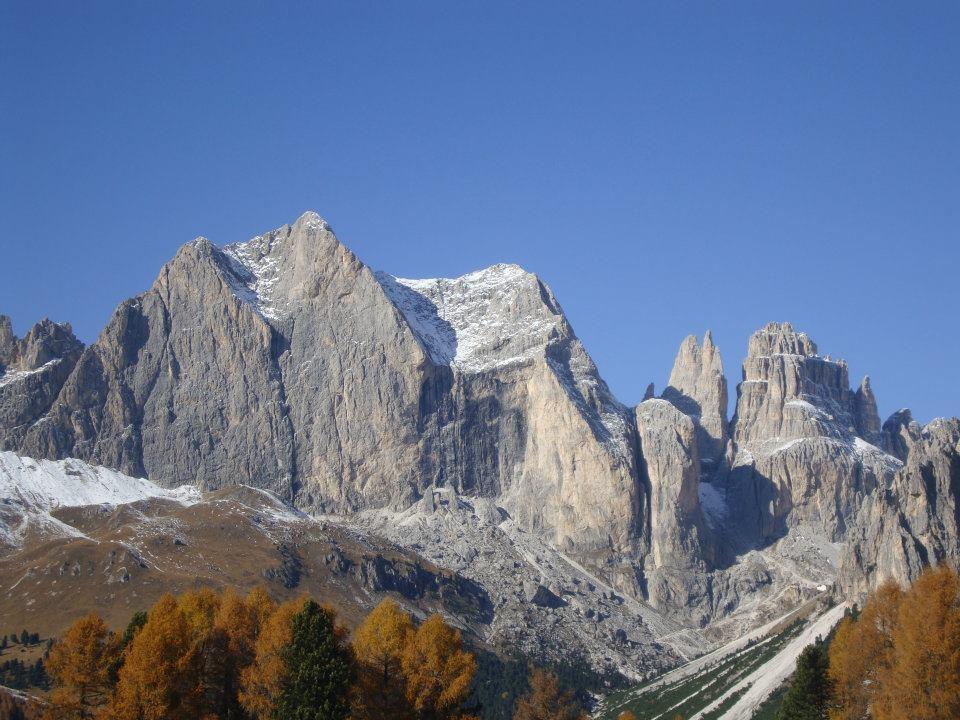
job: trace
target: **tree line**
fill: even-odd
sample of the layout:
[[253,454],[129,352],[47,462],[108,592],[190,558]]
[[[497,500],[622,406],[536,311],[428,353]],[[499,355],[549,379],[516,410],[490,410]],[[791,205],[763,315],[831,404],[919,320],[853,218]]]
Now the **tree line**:
[[[418,625],[393,600],[383,600],[351,635],[338,620],[335,610],[304,597],[277,605],[261,587],[243,597],[230,590],[220,593],[204,588],[178,596],[165,595],[148,612],[136,614],[122,633],[113,632],[96,612],[77,620],[52,647],[46,665],[53,688],[42,716],[49,720],[478,720],[480,708],[470,701],[471,686],[477,667],[475,656],[464,646],[461,633],[435,614]],[[562,690],[555,676],[542,670],[533,670],[528,693],[516,703],[515,720],[581,720],[587,717],[572,693]]]
[[829,644],[819,642],[804,649],[799,658],[791,684],[777,713],[777,720],[952,720],[960,717],[960,579],[954,570],[943,566],[925,570],[910,588],[904,589],[892,581],[886,582],[869,596],[861,612],[848,614],[841,622]]

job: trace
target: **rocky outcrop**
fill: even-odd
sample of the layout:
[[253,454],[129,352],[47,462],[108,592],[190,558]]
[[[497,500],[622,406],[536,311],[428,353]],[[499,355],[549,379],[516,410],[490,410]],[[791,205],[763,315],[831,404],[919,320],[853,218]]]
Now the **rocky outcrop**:
[[905,460],[889,487],[880,488],[861,506],[841,569],[841,582],[850,595],[862,594],[888,578],[903,584],[910,583],[927,565],[947,562],[956,567],[960,559],[960,420],[939,418],[924,426],[912,420],[909,410],[901,410],[889,418],[882,428],[889,448]]
[[183,246],[145,294],[121,304],[95,344],[85,350],[45,416],[22,436],[2,435],[8,445],[36,457],[76,457],[170,486],[194,482],[206,490],[243,483],[272,490],[303,508],[329,513],[413,503],[428,486],[447,486],[469,494],[502,497],[504,507],[528,529],[588,561],[606,565],[612,556],[628,563],[645,551],[642,490],[637,482],[635,436],[630,413],[613,398],[549,289],[535,276],[515,266],[497,266],[453,280],[410,281],[372,272],[337,240],[327,223],[312,212],[293,224],[221,250],[202,238]]
[[82,343],[75,337],[69,324],[58,324],[46,319],[37,324],[21,339],[15,337],[9,317],[0,315],[0,450],[17,447],[31,427],[47,413],[73,369],[83,349]]
[[880,420],[876,400],[871,387],[869,376],[865,376],[854,397],[854,415],[856,435],[877,446],[882,446],[882,438]]
[[[743,514],[742,530],[749,543],[774,541],[800,522],[812,522],[821,528],[831,542],[843,539],[861,503],[879,487],[886,487],[901,464],[870,441],[880,441],[874,429],[876,405],[867,380],[856,394],[850,389],[846,362],[817,354],[817,347],[807,335],[796,331],[787,323],[771,323],[751,337],[743,369],[732,433],[734,453],[728,483],[733,505]],[[858,426],[869,438],[857,435]]]
[[699,576],[707,569],[707,560],[712,548],[699,498],[700,471],[697,426],[694,420],[665,400],[652,398],[636,407],[636,421],[642,460],[642,476],[649,489],[650,506],[649,519],[650,551],[646,558],[645,567],[647,597],[654,607],[665,611],[684,607],[702,592]]
[[727,407],[728,402],[727,383],[719,350],[713,343],[711,331],[707,331],[701,347],[694,336],[688,336],[680,346],[667,386],[662,396],[697,422],[699,455],[707,470],[712,471],[723,455],[728,436]]

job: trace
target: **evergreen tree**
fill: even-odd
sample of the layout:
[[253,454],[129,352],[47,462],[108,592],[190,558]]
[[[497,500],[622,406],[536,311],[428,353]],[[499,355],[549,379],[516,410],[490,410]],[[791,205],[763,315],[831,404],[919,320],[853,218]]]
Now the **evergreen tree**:
[[6,636],[4,636],[0,642],[0,650],[4,650],[8,648],[8,640]]
[[138,631],[146,624],[148,617],[146,611],[141,610],[134,613],[129,620],[122,636],[122,645],[125,649],[129,645]]
[[829,661],[825,648],[819,643],[805,647],[800,655],[790,686],[776,715],[777,720],[827,720],[831,706],[832,692],[832,683],[828,675]]
[[349,713],[349,695],[354,676],[354,664],[353,653],[346,641],[346,632],[335,624],[335,617],[332,609],[320,606],[312,600],[308,600],[293,618],[291,641],[282,654],[287,674],[281,693],[273,710],[273,720],[345,720]]
[[26,629],[21,631],[20,640],[20,644],[24,646],[28,645],[30,641],[30,635]]

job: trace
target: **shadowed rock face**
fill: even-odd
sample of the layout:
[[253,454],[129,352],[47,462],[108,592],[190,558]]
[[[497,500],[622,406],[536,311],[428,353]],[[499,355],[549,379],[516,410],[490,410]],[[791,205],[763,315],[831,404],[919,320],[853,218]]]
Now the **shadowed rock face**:
[[[844,539],[851,521],[863,500],[879,487],[886,487],[901,463],[870,442],[879,439],[874,431],[875,401],[867,380],[857,393],[850,390],[846,362],[818,355],[816,346],[806,334],[797,332],[787,323],[772,323],[753,335],[743,367],[743,381],[738,388],[738,402],[732,430],[733,450],[728,486],[735,504],[744,514],[743,530],[751,542],[768,542],[782,536],[790,527],[802,522],[813,522],[821,527],[831,541]],[[869,440],[857,434],[858,427],[870,436]]]
[[667,386],[662,397],[675,405],[679,410],[697,421],[697,442],[701,461],[709,472],[715,470],[723,454],[728,437],[727,406],[728,402],[727,383],[719,350],[714,344],[711,333],[707,330],[701,347],[694,336],[688,336],[682,343],[676,358]]
[[883,432],[889,446],[905,462],[888,487],[879,488],[868,502],[863,503],[857,516],[849,547],[841,568],[841,583],[850,594],[864,593],[890,577],[903,585],[913,580],[926,565],[947,562],[956,567],[960,559],[960,423],[956,418],[935,420],[923,426],[914,421],[907,410],[900,410],[884,423]]
[[9,317],[0,315],[0,449],[18,446],[32,425],[42,418],[49,409],[72,371],[84,346],[73,334],[69,324],[58,324],[46,319],[37,324],[21,339],[15,338]]
[[[293,224],[222,250],[201,238],[183,247],[145,294],[121,304],[95,344],[85,350],[43,419],[21,435],[4,435],[8,445],[35,457],[76,457],[170,486],[197,482],[204,490],[244,483],[273,490],[303,508],[329,513],[413,503],[429,485],[450,486],[471,494],[502,497],[503,506],[523,525],[584,558],[605,562],[612,555],[630,558],[645,551],[643,494],[636,480],[635,434],[630,413],[612,397],[546,285],[516,266],[497,266],[453,280],[408,281],[375,274],[340,243],[320,216],[309,212]],[[12,345],[5,325],[0,330],[2,348]]]

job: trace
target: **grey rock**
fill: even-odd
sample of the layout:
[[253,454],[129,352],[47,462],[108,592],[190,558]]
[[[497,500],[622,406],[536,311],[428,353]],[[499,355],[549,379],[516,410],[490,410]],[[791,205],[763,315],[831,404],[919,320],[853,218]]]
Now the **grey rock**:
[[[121,304],[96,342],[84,351],[45,416],[22,434],[0,434],[7,445],[35,457],[76,457],[170,486],[193,482],[207,490],[241,483],[269,489],[311,511],[342,512],[385,506],[408,507],[432,484],[472,495],[502,498],[502,506],[520,525],[588,561],[606,565],[608,552],[630,561],[644,552],[643,492],[636,479],[635,434],[629,412],[613,398],[546,284],[516,266],[497,266],[453,280],[405,281],[372,272],[338,241],[325,221],[309,212],[293,224],[221,250],[202,238],[183,246],[146,293]],[[621,581],[629,588],[634,573],[626,570]]]
[[892,579],[904,585],[913,581],[926,566],[947,563],[955,567],[960,561],[960,442],[960,420],[939,418],[922,427],[911,419],[909,411],[901,410],[883,425],[892,447],[903,456],[905,463],[888,487],[880,487],[860,509],[841,567],[841,584],[849,595],[862,595],[885,579]]
[[83,349],[83,344],[74,336],[69,324],[58,324],[46,319],[37,324],[21,339],[14,337],[9,317],[0,315],[0,449],[10,449],[18,447],[31,427],[48,412],[74,367]]
[[872,390],[869,376],[865,376],[855,395],[854,402],[854,414],[856,434],[860,437],[875,445],[882,445],[881,425],[875,396]]
[[650,502],[650,550],[645,561],[646,593],[648,601],[657,609],[669,614],[677,612],[682,615],[703,589],[704,575],[713,556],[713,545],[699,500],[700,465],[696,422],[663,399],[652,399],[641,403],[636,409],[636,420],[642,460],[642,476],[649,488]]
[[[769,543],[785,535],[790,527],[809,520],[819,525],[831,541],[842,540],[862,502],[877,488],[888,484],[901,463],[870,442],[880,442],[874,430],[875,400],[866,380],[857,394],[850,389],[846,362],[818,355],[815,343],[804,333],[796,332],[789,323],[771,323],[752,336],[744,363],[732,433],[734,454],[727,482],[732,505],[741,513],[740,530],[749,542]],[[871,437],[865,438],[857,435],[858,426]]]
[[711,331],[707,331],[701,347],[693,335],[687,337],[680,346],[667,386],[662,395],[663,399],[668,400],[684,413],[695,419],[698,424],[698,443],[701,460],[713,467],[720,459],[723,454],[728,435],[727,408],[728,400],[727,383],[719,350],[713,343]]

